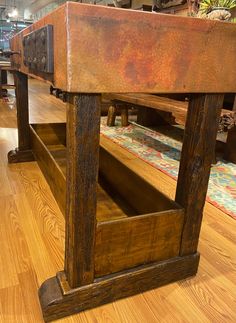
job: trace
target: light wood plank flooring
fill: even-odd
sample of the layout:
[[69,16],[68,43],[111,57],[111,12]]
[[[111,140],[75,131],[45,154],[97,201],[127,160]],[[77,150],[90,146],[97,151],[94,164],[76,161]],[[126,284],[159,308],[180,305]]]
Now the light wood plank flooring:
[[[17,137],[14,105],[0,103],[0,270],[0,322],[43,322],[37,295],[37,289],[44,280],[54,275],[58,271],[63,269],[64,237],[64,219],[36,162],[8,165],[6,155],[9,150],[17,146]],[[201,258],[199,270],[196,277],[157,289],[72,316],[57,322],[120,322],[129,323],[138,322],[142,323],[161,322],[236,322],[236,222],[221,211],[207,203],[205,207],[205,211],[199,246]],[[65,120],[65,104],[49,94],[49,86],[36,80],[30,80],[30,121],[35,122],[56,122]],[[119,154],[128,160],[132,161],[133,169],[142,170],[144,176],[165,193],[173,198],[176,183],[173,179],[154,169],[121,148],[117,147]],[[114,150],[114,145],[102,137],[104,143]]]

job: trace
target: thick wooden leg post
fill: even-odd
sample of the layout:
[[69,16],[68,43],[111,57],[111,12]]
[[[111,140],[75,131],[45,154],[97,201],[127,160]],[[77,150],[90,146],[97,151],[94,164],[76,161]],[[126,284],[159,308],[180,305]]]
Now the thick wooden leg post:
[[125,127],[129,125],[128,118],[128,107],[123,106],[125,107],[121,108],[121,124],[124,128]]
[[115,121],[117,110],[115,104],[115,103],[111,105],[108,109],[107,122],[107,126],[109,126],[110,127],[115,125]]
[[150,108],[144,107],[140,108],[139,106],[138,110],[137,119],[137,123],[144,126],[158,126],[172,124],[174,123],[174,118],[172,115],[172,113],[164,112],[162,111],[158,112],[155,110]]
[[17,115],[18,137],[18,148],[9,152],[8,155],[8,162],[11,163],[24,162],[29,161],[33,161],[34,157],[31,150],[30,139],[29,117],[28,96],[28,76],[19,72],[15,72],[16,97]]
[[201,225],[203,209],[207,191],[211,165],[215,149],[216,137],[221,109],[223,102],[223,95],[213,94],[195,94],[192,98],[189,104],[188,112],[185,129],[184,138],[180,164],[176,195],[176,202],[185,208],[185,220],[182,237],[182,241],[180,251],[181,256],[195,253],[197,249],[198,241]]
[[128,121],[128,107],[125,106],[125,104],[119,104],[114,102],[108,109],[107,124],[107,126],[115,126],[115,120],[117,113],[117,111],[119,111],[121,115],[121,126],[125,126],[124,127],[128,126],[129,122]]
[[[226,145],[225,149],[225,153],[224,158],[229,161],[233,163],[236,163],[236,124],[233,128],[228,131]],[[236,113],[236,95],[235,95],[233,107],[232,111],[235,111]]]
[[[63,275],[57,277],[63,277],[63,281],[58,279],[58,289],[62,289],[63,294],[67,290],[73,290],[79,287],[93,283],[94,279],[94,250],[96,223],[96,199],[98,172],[99,156],[100,111],[100,96],[97,95],[81,94],[76,95],[68,94],[67,117],[67,160],[66,191],[66,221],[65,256],[65,266]],[[55,296],[51,289],[45,293],[47,286],[47,280],[39,290],[40,300],[42,304],[47,304],[46,308],[42,305],[45,318],[47,320],[48,301]],[[67,308],[62,308],[65,312],[64,316],[74,312],[74,309],[67,304]]]
[[231,110],[236,111],[236,94],[234,98],[233,109]]
[[99,96],[95,95],[70,95],[67,114],[67,191],[66,214],[66,238],[65,261],[65,271],[70,287],[73,288],[92,283],[94,279],[94,248],[96,217],[96,197],[99,159],[99,142],[100,120]]
[[155,110],[145,107],[140,108],[139,106],[138,110],[137,119],[137,123],[144,126],[155,126],[156,124],[157,114]]
[[228,130],[227,139],[225,149],[225,153],[224,158],[228,161],[233,162],[231,163],[236,163],[236,127],[235,125],[232,129]]

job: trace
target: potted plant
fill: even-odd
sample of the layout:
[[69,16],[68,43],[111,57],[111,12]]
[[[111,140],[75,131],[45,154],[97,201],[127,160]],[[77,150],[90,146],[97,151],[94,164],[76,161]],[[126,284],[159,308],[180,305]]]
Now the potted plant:
[[229,20],[231,16],[230,10],[235,7],[236,7],[236,0],[202,0],[200,3],[198,16],[204,18],[220,20]]

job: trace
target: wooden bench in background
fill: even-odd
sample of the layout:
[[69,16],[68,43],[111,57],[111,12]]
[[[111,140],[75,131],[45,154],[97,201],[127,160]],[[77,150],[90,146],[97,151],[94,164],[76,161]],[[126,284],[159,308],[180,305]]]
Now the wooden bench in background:
[[[188,101],[183,101],[161,96],[151,95],[153,94],[137,93],[127,93],[125,94],[114,93],[102,95],[105,100],[111,99],[112,103],[108,111],[107,126],[114,126],[116,116],[119,112],[121,115],[121,126],[128,126],[128,108],[134,108],[138,109],[137,119],[137,123],[144,126],[158,126],[175,123],[185,125],[188,107]],[[224,146],[224,158],[236,164],[236,104],[234,104],[233,110],[223,109],[222,107],[218,131],[219,132],[227,132],[226,143]]]
[[15,89],[15,84],[8,84],[7,76],[7,72],[9,71],[12,72],[15,70],[11,67],[11,63],[7,61],[0,61],[0,99],[2,99],[5,91],[6,94],[7,92],[7,90],[10,89]]

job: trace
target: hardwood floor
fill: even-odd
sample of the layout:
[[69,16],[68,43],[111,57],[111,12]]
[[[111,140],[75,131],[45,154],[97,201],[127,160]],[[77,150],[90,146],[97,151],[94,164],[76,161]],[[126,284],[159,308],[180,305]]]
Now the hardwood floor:
[[[58,271],[63,269],[64,246],[64,219],[36,162],[7,165],[6,153],[17,146],[17,137],[14,104],[0,103],[0,242],[0,322],[43,322],[37,295],[38,286],[46,279],[54,275]],[[206,203],[203,223],[199,245],[201,256],[199,271],[196,277],[166,286],[69,317],[57,322],[120,322],[128,323],[139,322],[236,322],[236,253],[235,249],[236,235],[236,222],[228,216],[210,204]],[[56,122],[65,120],[65,104],[49,94],[49,85],[41,83],[35,80],[30,80],[30,122]],[[132,161],[132,168],[139,171],[144,176],[170,197],[174,196],[176,181],[146,164],[120,147],[115,147],[122,158]],[[103,144],[112,150],[115,146],[110,141],[102,137]]]

